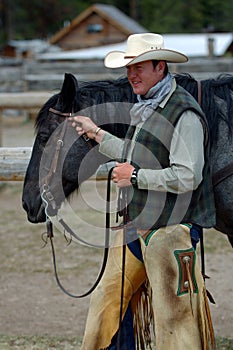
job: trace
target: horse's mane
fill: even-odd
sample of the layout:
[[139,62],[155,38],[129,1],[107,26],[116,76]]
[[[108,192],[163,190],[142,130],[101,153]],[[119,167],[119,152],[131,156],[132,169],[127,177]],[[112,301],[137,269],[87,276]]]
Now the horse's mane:
[[228,128],[228,136],[232,137],[233,128],[232,127],[233,103],[233,76],[229,75],[220,75],[214,79],[203,80],[201,83],[202,87],[202,102],[201,106],[207,118],[210,130],[210,138],[213,142],[217,140],[219,132],[219,124],[222,119],[225,122]]
[[87,99],[89,106],[92,100],[96,104],[107,102],[135,102],[136,98],[130,85],[126,77],[121,77],[121,78],[110,80],[106,80],[102,81],[100,80],[89,82],[83,82],[79,83],[80,89],[80,94],[83,99]]
[[100,80],[92,81],[83,81],[79,82],[79,86],[81,89],[90,88],[90,86],[93,91],[97,91],[101,88],[107,89],[109,88],[113,88],[115,89],[116,87],[119,88],[123,87],[129,84],[128,81],[127,77],[121,77],[117,79]]
[[[218,128],[220,119],[224,120],[228,126],[229,136],[233,135],[232,117],[233,113],[233,75],[220,75],[215,78],[202,80],[200,85],[190,74],[176,74],[175,76],[177,83],[187,90],[198,101],[198,86],[201,86],[201,106],[206,116],[210,131],[210,139],[213,141],[217,139],[218,135]],[[96,104],[115,101],[120,102],[134,102],[136,98],[126,76],[121,78],[109,80],[101,80],[85,82],[79,82],[79,92],[78,92],[82,107],[83,108]],[[60,93],[54,95],[44,104],[39,113],[35,125],[37,130],[42,123],[43,123],[47,116],[49,108],[55,105],[60,96]]]
[[[130,102],[135,102],[136,98],[126,76],[121,78],[115,79],[91,81],[85,81],[79,82],[79,86],[78,97],[80,100],[82,109],[93,105],[102,103],[107,102],[123,102],[125,101]],[[35,125],[36,130],[38,130],[40,126],[45,120],[47,116],[49,108],[54,106],[60,97],[61,93],[59,92],[51,97],[41,108],[37,117]]]
[[198,93],[197,82],[190,74],[186,73],[181,73],[183,74],[176,74],[175,77],[177,84],[178,84],[188,91],[197,101],[198,99]]
[[217,139],[219,128],[218,130],[219,123],[221,119],[225,121],[228,127],[229,132],[229,136],[232,136],[233,130],[232,124],[233,106],[233,75],[222,74],[215,78],[203,80],[200,81],[201,84],[198,87],[198,81],[194,79],[191,75],[187,74],[177,74],[175,77],[178,84],[183,87],[192,94],[195,99],[198,100],[198,88],[201,88],[201,106],[206,116],[208,123],[210,131],[210,138],[213,142]]

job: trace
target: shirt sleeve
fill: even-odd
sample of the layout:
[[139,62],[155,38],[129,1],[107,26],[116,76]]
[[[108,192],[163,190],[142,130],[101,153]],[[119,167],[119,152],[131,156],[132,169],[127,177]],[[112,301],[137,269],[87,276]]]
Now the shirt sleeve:
[[99,151],[110,158],[114,159],[119,161],[121,159],[123,151],[124,144],[124,140],[121,139],[107,132],[106,132],[99,146]]
[[169,160],[170,166],[164,169],[155,170],[151,169],[140,169],[138,173],[138,188],[159,191],[163,192],[182,193],[196,189],[202,180],[202,172],[204,164],[204,135],[202,123],[197,115],[191,111],[185,111],[179,120],[175,128],[171,144],[170,155]]

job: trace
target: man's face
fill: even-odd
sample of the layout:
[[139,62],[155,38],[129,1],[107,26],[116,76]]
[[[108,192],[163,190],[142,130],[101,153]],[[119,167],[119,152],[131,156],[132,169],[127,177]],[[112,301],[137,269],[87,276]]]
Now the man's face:
[[127,68],[127,75],[129,82],[131,85],[135,94],[144,95],[149,91],[149,89],[163,79],[164,75],[164,61],[160,61],[154,69],[154,67],[152,61],[146,61],[138,63],[125,67]]

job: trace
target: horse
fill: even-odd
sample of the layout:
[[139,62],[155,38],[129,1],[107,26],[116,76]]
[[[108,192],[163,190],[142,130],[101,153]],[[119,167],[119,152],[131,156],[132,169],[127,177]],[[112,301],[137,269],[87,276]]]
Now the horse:
[[[79,188],[80,184],[94,174],[100,165],[111,160],[98,152],[98,146],[94,140],[86,140],[82,137],[78,137],[74,129],[69,124],[63,127],[68,115],[81,114],[90,116],[96,124],[120,138],[124,138],[130,122],[130,116],[129,111],[136,98],[126,77],[122,77],[115,80],[85,82],[79,83],[73,74],[65,73],[61,91],[52,96],[44,105],[39,112],[35,123],[36,135],[29,164],[26,172],[23,189],[22,202],[23,207],[27,214],[28,220],[33,223],[46,222],[46,206],[41,195],[44,178],[52,177],[49,194],[52,194],[53,204],[50,209],[51,215],[55,215],[63,202],[71,197],[72,193]],[[191,93],[201,106],[206,116],[208,122],[211,147],[211,167],[213,175],[214,191],[217,219],[215,229],[227,235],[230,242],[233,247],[233,198],[232,194],[233,184],[233,132],[233,124],[231,118],[233,114],[233,75],[221,75],[217,78],[198,81],[188,74],[175,74],[176,82]],[[52,164],[57,157],[61,157],[56,163],[55,169],[51,170]],[[58,139],[63,147],[56,153]],[[59,140],[62,133],[63,139]]]

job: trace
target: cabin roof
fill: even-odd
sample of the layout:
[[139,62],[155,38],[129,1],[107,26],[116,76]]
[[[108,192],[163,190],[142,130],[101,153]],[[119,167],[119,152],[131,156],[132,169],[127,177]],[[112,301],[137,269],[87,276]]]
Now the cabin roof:
[[114,6],[113,5],[99,4],[98,3],[92,5],[72,20],[69,25],[63,28],[53,35],[50,39],[50,44],[56,44],[60,40],[66,36],[76,28],[80,25],[81,22],[90,16],[94,13],[103,18],[117,28],[127,36],[131,34],[136,33],[146,32],[146,29],[124,13]]

